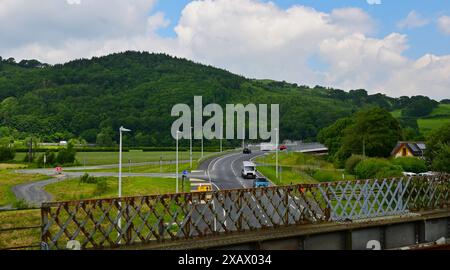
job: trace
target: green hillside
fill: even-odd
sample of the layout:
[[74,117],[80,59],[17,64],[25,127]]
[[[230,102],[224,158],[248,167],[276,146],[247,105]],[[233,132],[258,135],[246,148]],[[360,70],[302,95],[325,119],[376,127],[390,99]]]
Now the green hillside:
[[[419,117],[417,119],[417,124],[421,134],[426,135],[432,130],[436,129],[450,122],[450,104],[440,104],[435,108],[433,109],[431,113],[425,116]],[[400,119],[402,116],[402,110],[398,109],[391,112],[394,117]]]
[[10,135],[18,139],[34,135],[47,142],[77,138],[102,145],[110,145],[118,141],[117,128],[123,125],[133,130],[131,134],[126,134],[128,145],[149,146],[169,146],[175,144],[170,135],[170,128],[174,118],[170,116],[171,108],[178,103],[193,105],[193,95],[203,96],[203,104],[216,103],[223,105],[233,103],[280,104],[281,138],[314,140],[319,130],[330,125],[338,119],[349,115],[364,106],[373,105],[380,106],[390,111],[401,108],[408,98],[396,99],[380,94],[370,95],[364,90],[353,90],[349,92],[317,86],[313,88],[269,80],[251,80],[224,70],[165,55],[131,51],[98,58],[75,60],[65,64],[51,65],[42,64],[34,60],[17,63],[12,59],[0,60],[0,123],[3,127],[0,136]]

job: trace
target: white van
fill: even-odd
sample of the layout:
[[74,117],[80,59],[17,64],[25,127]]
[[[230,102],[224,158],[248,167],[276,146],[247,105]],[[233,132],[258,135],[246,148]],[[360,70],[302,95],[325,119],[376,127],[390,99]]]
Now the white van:
[[248,161],[244,161],[243,163],[242,176],[244,178],[256,178],[256,165],[252,162]]

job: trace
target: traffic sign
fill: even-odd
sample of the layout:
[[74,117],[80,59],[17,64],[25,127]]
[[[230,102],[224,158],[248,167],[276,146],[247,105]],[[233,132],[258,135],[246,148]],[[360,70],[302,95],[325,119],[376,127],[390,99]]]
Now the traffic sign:
[[189,173],[189,171],[185,170],[181,173],[184,175],[188,175]]

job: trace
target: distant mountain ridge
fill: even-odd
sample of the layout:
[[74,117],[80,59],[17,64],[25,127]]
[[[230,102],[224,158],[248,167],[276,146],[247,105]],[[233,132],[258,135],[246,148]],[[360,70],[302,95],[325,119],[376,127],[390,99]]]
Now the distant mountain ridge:
[[168,146],[174,143],[170,135],[170,128],[174,118],[170,116],[171,107],[178,103],[192,104],[194,95],[203,96],[203,104],[216,103],[223,105],[231,103],[280,104],[281,138],[294,139],[313,140],[320,129],[329,125],[338,119],[349,115],[365,106],[379,106],[391,111],[405,109],[413,100],[407,97],[393,98],[382,94],[368,95],[366,91],[361,89],[348,92],[341,90],[317,86],[313,88],[290,83],[267,80],[254,80],[233,74],[225,70],[162,54],[128,51],[105,56],[71,61],[65,64],[47,65],[35,60],[25,60],[17,63],[12,59],[0,59],[0,124],[12,130],[21,138],[33,133],[45,141],[56,141],[60,139],[80,138],[92,143],[107,145],[117,140],[116,131],[121,124],[134,131],[127,137],[129,145],[150,146]]

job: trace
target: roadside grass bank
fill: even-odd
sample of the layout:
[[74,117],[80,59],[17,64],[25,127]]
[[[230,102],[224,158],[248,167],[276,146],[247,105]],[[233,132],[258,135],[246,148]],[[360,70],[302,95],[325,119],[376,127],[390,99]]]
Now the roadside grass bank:
[[[76,160],[79,165],[93,166],[94,165],[101,165],[118,164],[119,154],[118,152],[77,152],[76,156]],[[132,151],[127,152],[123,152],[123,164],[130,162],[134,163],[149,162],[168,161],[172,161],[176,160],[176,152],[154,152]],[[14,160],[14,162],[23,162],[25,157],[26,153],[16,153]],[[179,152],[179,160],[189,160],[189,151]],[[193,160],[198,160],[201,156],[201,152],[193,152]],[[208,155],[212,152],[204,152],[204,156]],[[37,158],[44,153],[36,153]]]
[[354,180],[355,176],[345,173],[344,170],[336,169],[333,164],[328,162],[321,157],[293,152],[279,152],[279,175],[277,179],[276,174],[276,153],[269,153],[263,156],[257,157],[254,161],[259,164],[258,169],[261,173],[273,181],[276,185],[307,184],[323,182],[328,182],[342,180]]
[[[158,165],[160,164],[152,164],[136,166],[132,166],[122,167],[122,172],[125,173],[176,173],[176,162],[172,162],[174,163]],[[90,170],[82,170],[82,172],[119,172],[119,167],[115,168],[100,169]],[[191,170],[189,162],[184,162],[178,164],[178,169],[180,173],[186,170],[190,171]],[[198,162],[193,160],[192,169],[196,169],[198,166]],[[70,168],[67,168],[66,171],[71,171]]]
[[[25,206],[23,202],[17,200],[12,189],[14,186],[22,184],[40,181],[45,180],[50,178],[44,175],[32,174],[19,174],[12,171],[3,169],[4,170],[0,170],[0,206],[5,206],[10,205],[17,208],[22,208]],[[15,167],[18,169],[19,167]]]
[[[89,183],[81,183],[80,178],[76,178],[48,185],[43,189],[54,196],[54,201],[64,201],[90,199],[109,198],[113,198],[118,197],[118,177],[96,177]],[[176,183],[175,179],[169,178],[130,177],[124,177],[122,180],[122,196],[136,196],[158,194],[176,193]],[[190,184],[187,179],[184,183],[184,192],[190,192]],[[179,183],[179,189],[181,193],[182,182],[180,176]]]

